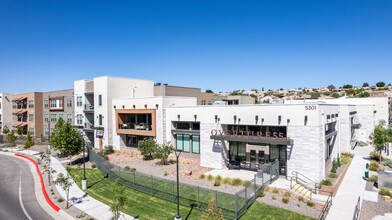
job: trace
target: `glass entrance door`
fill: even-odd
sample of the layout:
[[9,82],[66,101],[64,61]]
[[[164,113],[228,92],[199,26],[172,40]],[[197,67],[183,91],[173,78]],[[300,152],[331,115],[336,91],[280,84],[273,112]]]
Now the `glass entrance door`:
[[270,153],[271,151],[270,157],[270,161],[272,162],[276,160],[279,160],[279,174],[281,175],[285,175],[286,177],[287,171],[287,146],[283,146],[279,145],[277,146],[275,145],[271,145],[270,148]]

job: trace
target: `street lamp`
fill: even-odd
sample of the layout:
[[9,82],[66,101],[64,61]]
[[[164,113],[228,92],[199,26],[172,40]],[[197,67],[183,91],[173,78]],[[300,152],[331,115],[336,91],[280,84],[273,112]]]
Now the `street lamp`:
[[87,180],[86,176],[85,163],[85,144],[86,140],[85,136],[86,137],[84,133],[83,132],[82,136],[84,140],[83,145],[83,173],[82,186],[82,190],[86,190],[87,188]]
[[180,214],[179,207],[179,157],[182,151],[183,150],[179,150],[177,149],[173,152],[175,152],[176,160],[177,176],[177,214],[175,218],[173,219],[176,220],[182,220],[182,218]]

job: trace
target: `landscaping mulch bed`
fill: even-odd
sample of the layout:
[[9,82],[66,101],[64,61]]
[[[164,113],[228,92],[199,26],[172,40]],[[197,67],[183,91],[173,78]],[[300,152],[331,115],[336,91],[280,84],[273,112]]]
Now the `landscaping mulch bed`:
[[264,197],[260,197],[256,200],[258,201],[265,204],[276,207],[284,209],[305,215],[310,217],[317,218],[318,218],[322,209],[324,205],[313,201],[314,205],[315,206],[311,207],[306,204],[307,200],[302,201],[298,201],[298,196],[294,193],[290,192],[289,202],[287,204],[283,203],[282,198],[284,197],[283,194],[287,191],[285,190],[278,189],[279,193],[273,193],[271,188],[268,193],[266,191]]

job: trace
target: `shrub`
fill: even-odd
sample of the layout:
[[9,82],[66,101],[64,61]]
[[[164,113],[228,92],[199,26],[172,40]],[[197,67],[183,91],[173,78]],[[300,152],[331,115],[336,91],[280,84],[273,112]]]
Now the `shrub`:
[[352,157],[344,155],[342,155],[341,160],[343,164],[348,164],[352,161]]
[[81,164],[79,163],[76,165],[78,170],[79,169],[81,168]]
[[210,173],[207,177],[208,181],[212,181],[214,178]]
[[132,172],[136,172],[136,168],[133,167],[129,170]]
[[320,184],[323,185],[328,186],[332,186],[332,182],[328,179],[323,179]]
[[307,201],[307,206],[312,207],[314,206],[314,202],[313,202],[310,200]]
[[215,179],[214,184],[214,186],[220,186],[221,185],[221,181],[219,179]]
[[331,172],[334,173],[336,173],[337,172],[338,164],[336,159],[334,157],[332,164]]
[[339,176],[335,173],[330,173],[329,176],[331,178],[337,178]]
[[222,178],[219,174],[216,178],[215,176],[215,180],[217,180],[221,181],[222,179]]
[[105,155],[109,155],[114,153],[115,152],[113,148],[114,147],[110,145],[106,148],[105,149],[103,153]]
[[164,176],[168,176],[168,172],[166,171],[164,171]]
[[337,158],[337,162],[335,163],[337,163],[337,167],[340,167],[341,166],[341,162],[339,154],[338,154]]
[[378,176],[376,175],[372,175],[369,179],[370,182],[377,182],[378,178]]
[[56,200],[60,203],[64,201],[64,199],[60,197],[61,198],[59,198]]
[[269,186],[266,186],[264,189],[265,192],[269,192],[270,188]]
[[230,184],[231,180],[230,178],[226,177],[224,179],[223,177],[222,183],[225,184]]
[[243,185],[243,181],[242,180],[238,178],[234,178],[233,180],[232,178],[231,185],[236,186],[238,186]]
[[342,152],[341,154],[342,158],[343,156],[348,157],[349,157],[353,158],[354,156],[355,155],[349,152]]
[[274,196],[272,196],[272,200],[276,200],[276,197]]
[[95,162],[93,162],[91,166],[92,168],[96,168],[97,166]]
[[290,193],[286,191],[283,195],[285,197],[290,197],[292,195]]
[[379,170],[379,166],[377,162],[375,161],[371,161],[370,163],[369,170],[377,172]]
[[198,178],[201,179],[205,179],[206,177],[206,175],[204,174],[200,174]]
[[379,194],[382,196],[388,196],[392,197],[392,194],[390,190],[384,187],[381,187],[379,190]]
[[371,160],[380,161],[380,154],[374,151],[373,151],[369,153]]
[[272,193],[276,194],[280,193],[279,192],[277,188],[273,188],[272,191]]
[[389,167],[392,168],[392,160],[387,159],[389,160],[384,161],[384,165]]
[[304,201],[304,197],[302,196],[298,196],[298,201],[303,202]]
[[262,189],[259,194],[259,197],[264,197],[265,195],[264,191]]
[[142,155],[145,160],[151,160],[153,159],[155,155],[154,155],[157,149],[158,145],[154,140],[141,140],[143,141],[139,141],[139,148]]
[[288,204],[289,200],[289,198],[287,197],[283,197],[282,200],[283,203]]

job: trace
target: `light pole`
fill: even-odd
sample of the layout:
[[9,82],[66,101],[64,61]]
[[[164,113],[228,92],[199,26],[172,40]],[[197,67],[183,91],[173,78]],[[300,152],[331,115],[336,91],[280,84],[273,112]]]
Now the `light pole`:
[[83,147],[83,173],[82,186],[82,190],[86,190],[87,188],[87,180],[86,176],[85,163],[85,144],[86,146],[85,142],[86,142],[85,134],[82,134],[83,140],[84,138]]
[[177,177],[177,214],[175,218],[173,219],[176,220],[182,220],[182,218],[180,214],[179,207],[179,157],[182,151],[183,150],[179,150],[177,149],[173,152],[175,152],[176,160]]

